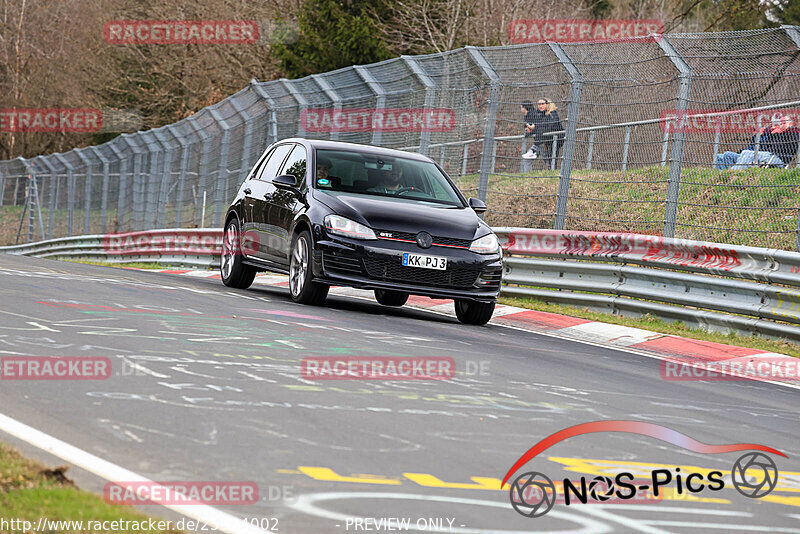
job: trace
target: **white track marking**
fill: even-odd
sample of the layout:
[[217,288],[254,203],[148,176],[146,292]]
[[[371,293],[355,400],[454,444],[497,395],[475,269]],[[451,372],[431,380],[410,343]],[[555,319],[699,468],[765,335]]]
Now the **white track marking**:
[[[289,506],[300,512],[319,517],[340,521],[364,518],[343,513],[336,512],[324,509],[314,504],[320,501],[354,499],[377,500],[382,499],[431,501],[472,506],[485,506],[499,508],[506,508],[513,514],[510,504],[503,502],[432,495],[396,493],[368,492],[332,492],[300,495]],[[554,530],[550,528],[540,531],[528,529],[522,531],[500,530],[490,530],[482,528],[446,527],[442,530],[428,528],[426,532],[446,532],[454,534],[525,534],[537,532],[583,534],[603,534],[611,532],[610,528],[603,524],[590,518],[578,516],[563,511],[551,510],[548,516],[579,524],[583,527],[582,529]],[[408,530],[422,530],[411,524]]]
[[[110,482],[130,482],[145,483],[157,487],[155,482],[82,450],[0,413],[0,430],[100,477]],[[190,518],[217,526],[219,531],[229,534],[269,534],[265,530],[257,528],[234,516],[207,505],[162,505],[166,508]]]

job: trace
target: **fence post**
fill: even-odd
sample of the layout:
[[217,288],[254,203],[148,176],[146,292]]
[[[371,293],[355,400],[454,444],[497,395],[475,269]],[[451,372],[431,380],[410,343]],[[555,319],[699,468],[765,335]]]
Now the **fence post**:
[[212,221],[216,221],[216,226],[222,226],[222,206],[224,201],[224,197],[228,189],[228,180],[229,176],[228,169],[228,159],[230,143],[230,133],[231,127],[222,117],[217,109],[212,108],[210,111],[211,116],[223,131],[220,150],[220,162],[217,174],[217,185],[216,189],[214,213]]
[[[673,238],[675,234],[677,211],[681,178],[682,161],[685,135],[681,128],[676,128],[673,137],[665,212],[663,236]],[[676,116],[683,116],[687,112],[691,87],[691,70],[688,64],[679,54],[665,35],[654,35],[655,41],[679,72],[679,86],[676,105]]]
[[[782,25],[781,27],[793,42],[798,49],[800,49],[800,32],[796,26]],[[800,206],[798,206],[795,251],[800,251]],[[795,166],[796,168],[800,167],[800,147],[799,145],[795,158]]]
[[[183,202],[185,186],[185,181],[188,164],[188,160],[191,150],[190,148],[191,144],[186,141],[183,136],[176,133],[177,127],[173,124],[166,126],[166,128],[181,147],[181,158],[179,166],[179,176],[176,184],[177,190],[175,204],[175,228],[182,228],[182,220]],[[165,207],[167,200],[172,187],[170,187],[165,196]],[[164,221],[166,221],[166,207],[163,214]]]
[[484,131],[483,146],[481,157],[479,181],[478,186],[478,196],[480,200],[486,202],[490,174],[494,167],[494,163],[496,142],[494,138],[500,91],[500,77],[479,49],[467,45],[466,49],[471,59],[482,72],[489,81],[489,92],[486,122]]
[[202,228],[205,223],[202,219],[201,215],[202,211],[202,202],[203,193],[207,185],[207,167],[209,155],[209,149],[211,136],[208,135],[198,123],[194,114],[187,119],[195,131],[196,135],[200,138],[202,143],[200,163],[198,173],[198,190],[195,201],[195,227]]
[[50,177],[48,207],[47,239],[52,239],[52,234],[54,214],[56,208],[57,192],[57,183],[58,177],[54,166],[50,161],[50,157],[46,156],[38,156],[34,159],[39,159],[42,163],[48,169]]
[[[435,97],[434,93],[436,85],[432,78],[424,71],[415,58],[408,56],[402,55],[401,59],[418,80],[425,88],[425,93],[424,108],[426,112],[434,107]],[[427,156],[430,143],[430,131],[425,130],[420,133],[420,144],[419,153]]]
[[109,161],[95,145],[90,148],[97,159],[101,161],[102,165],[103,174],[101,194],[101,233],[105,234],[107,227],[107,208],[108,198],[110,163]]
[[91,199],[92,189],[93,165],[83,152],[86,149],[75,149],[75,153],[85,165],[86,173],[84,185],[84,221],[83,234],[87,235],[91,234],[90,229],[90,221]]
[[66,169],[67,185],[67,205],[68,213],[67,236],[73,236],[73,231],[74,203],[75,201],[75,189],[73,167],[64,157],[62,153],[56,153],[55,156]]
[[277,114],[276,112],[277,106],[274,100],[260,84],[256,78],[251,80],[250,85],[251,89],[261,98],[267,102],[269,117],[268,144],[272,144],[278,141],[277,120]]
[[627,166],[629,150],[630,139],[631,133],[631,126],[626,126],[625,129],[623,149],[622,166],[621,170],[623,171],[627,170]]
[[155,202],[155,209],[151,208],[149,215],[149,221],[154,224],[149,224],[150,228],[163,228],[166,216],[166,207],[172,171],[172,155],[173,149],[166,139],[164,132],[166,128],[153,129],[153,134],[164,149],[163,156],[163,165],[161,180],[157,202]]
[[5,184],[5,178],[4,165],[0,165],[0,213],[2,210],[4,198]]
[[[551,50],[570,76],[570,88],[566,124],[563,160],[560,171],[554,225],[554,229],[564,229],[565,227],[571,172],[573,163],[577,132],[578,117],[582,85],[582,75],[561,46],[557,43],[547,43]],[[555,151],[550,155],[555,158]]]
[[235,98],[230,101],[238,115],[242,118],[244,125],[244,134],[242,152],[240,167],[240,177],[237,184],[241,184],[246,178],[252,165],[250,161],[252,131],[253,127],[252,122],[252,118]]
[[122,228],[122,215],[126,200],[126,190],[127,184],[124,178],[125,175],[128,171],[128,166],[129,158],[125,157],[120,149],[116,147],[116,139],[108,144],[115,156],[120,162],[118,183],[118,193],[116,215],[116,224],[113,232],[121,232]]
[[[376,99],[376,109],[380,109],[385,108],[386,92],[372,75],[366,67],[362,66],[354,66],[355,71],[368,86],[375,95]],[[375,128],[377,129],[373,129],[371,144],[375,146],[381,146],[382,140],[382,130]]]
[[[336,113],[340,112],[342,108],[341,99],[336,92],[322,75],[314,74],[310,76],[316,84],[333,103],[334,112]],[[339,140],[339,131],[333,131],[330,135],[330,140]]]
[[305,136],[305,130],[303,129],[302,120],[303,112],[308,108],[308,102],[304,96],[294,87],[293,81],[285,79],[281,79],[280,82],[287,90],[298,104],[298,113],[297,117],[298,121],[297,130],[297,134],[300,138]]
[[128,230],[137,230],[137,212],[141,213],[143,209],[140,203],[141,199],[137,192],[141,178],[142,156],[144,151],[135,144],[131,142],[132,134],[123,134],[120,136],[134,154],[133,163],[133,167],[131,179],[131,206],[132,216],[133,222],[131,226]]
[[[149,168],[146,180],[143,183],[144,189],[141,194],[144,201],[144,206],[137,226],[137,230],[145,230],[152,226],[150,218],[157,209],[156,183],[159,175],[163,172],[164,150],[160,147],[161,143],[153,134],[153,130],[147,130],[149,131],[139,132],[140,137],[146,144],[149,157]],[[161,171],[159,171],[159,159],[161,159]]]
[[591,170],[591,168],[593,153],[594,144],[595,130],[591,130],[589,133],[587,158],[586,167],[587,170]]

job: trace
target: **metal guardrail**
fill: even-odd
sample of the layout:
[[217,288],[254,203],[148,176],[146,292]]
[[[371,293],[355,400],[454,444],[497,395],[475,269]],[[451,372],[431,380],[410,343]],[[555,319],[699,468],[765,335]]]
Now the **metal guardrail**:
[[57,259],[78,259],[118,264],[139,263],[155,263],[167,266],[186,266],[206,268],[218,267],[222,241],[222,230],[217,228],[207,229],[171,229],[115,234],[87,235],[54,239],[21,245],[0,247],[0,252],[11,254]]
[[[503,296],[532,297],[546,301],[574,305],[613,314],[648,315],[707,329],[762,335],[800,341],[800,253],[784,251],[626,233],[569,231],[521,228],[494,228],[505,251]],[[141,262],[210,268],[218,267],[223,231],[211,228],[158,230],[120,234],[93,235],[56,239],[16,246],[0,247],[0,252],[57,259],[85,259],[119,264]]]
[[532,297],[547,301],[578,306],[614,314],[647,315],[708,329],[800,340],[800,307],[800,253],[636,234],[603,232],[578,232],[516,228],[494,228],[506,251],[503,296]]

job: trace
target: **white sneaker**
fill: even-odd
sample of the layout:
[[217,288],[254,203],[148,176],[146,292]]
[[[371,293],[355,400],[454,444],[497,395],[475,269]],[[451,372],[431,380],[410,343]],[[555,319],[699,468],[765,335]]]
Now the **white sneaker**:
[[530,148],[527,152],[522,155],[522,158],[532,160],[537,158],[538,157],[538,153],[532,148]]

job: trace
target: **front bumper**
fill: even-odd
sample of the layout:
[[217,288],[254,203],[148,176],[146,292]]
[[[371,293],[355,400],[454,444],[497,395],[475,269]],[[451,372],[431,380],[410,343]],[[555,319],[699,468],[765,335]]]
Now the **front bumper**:
[[[436,298],[461,299],[485,302],[494,302],[499,294],[502,272],[502,254],[481,255],[462,248],[441,247],[419,248],[416,244],[377,239],[367,241],[325,236],[315,242],[314,261],[315,281],[332,285],[341,285],[365,289],[382,289],[399,291]],[[402,256],[404,252],[445,257],[449,260],[445,271],[402,266]]]

